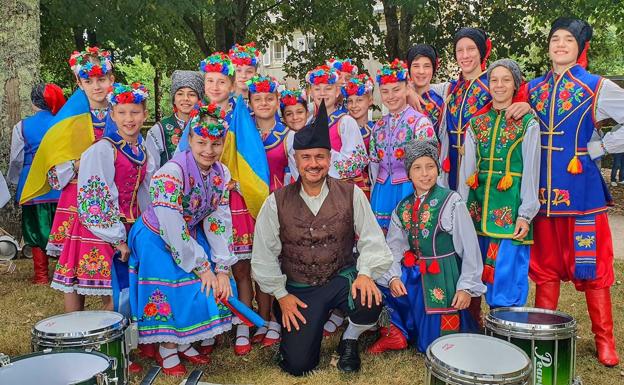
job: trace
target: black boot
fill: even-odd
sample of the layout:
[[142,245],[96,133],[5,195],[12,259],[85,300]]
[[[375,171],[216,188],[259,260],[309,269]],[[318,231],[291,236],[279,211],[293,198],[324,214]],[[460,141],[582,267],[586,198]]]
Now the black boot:
[[341,339],[337,350],[340,356],[337,365],[338,369],[344,372],[350,373],[357,372],[360,370],[361,361],[359,356],[358,341],[351,339]]

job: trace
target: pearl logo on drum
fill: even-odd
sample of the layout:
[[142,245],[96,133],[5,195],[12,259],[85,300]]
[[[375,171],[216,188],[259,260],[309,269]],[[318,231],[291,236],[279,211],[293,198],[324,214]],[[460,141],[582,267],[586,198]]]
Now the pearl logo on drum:
[[551,353],[547,352],[543,355],[538,354],[538,348],[536,345],[534,352],[534,361],[535,385],[543,384],[543,372],[542,368],[547,368],[551,367],[552,363],[552,358]]

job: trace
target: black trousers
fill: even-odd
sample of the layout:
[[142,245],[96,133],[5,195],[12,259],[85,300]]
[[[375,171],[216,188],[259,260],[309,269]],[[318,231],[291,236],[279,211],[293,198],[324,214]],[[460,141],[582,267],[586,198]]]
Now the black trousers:
[[[338,274],[324,285],[302,288],[287,286],[289,293],[295,295],[309,307],[299,310],[306,319],[306,324],[299,323],[300,328],[298,331],[292,327],[290,333],[282,326],[280,350],[282,358],[280,366],[283,370],[295,376],[302,376],[314,369],[319,364],[321,343],[323,338],[323,327],[329,316],[330,310],[338,308],[344,312],[354,324],[367,325],[374,324],[378,320],[382,307],[375,304],[370,308],[361,305],[359,294],[355,300],[355,309],[349,308],[348,297],[352,295],[348,280]],[[281,311],[278,301],[274,301],[276,318],[281,321]]]

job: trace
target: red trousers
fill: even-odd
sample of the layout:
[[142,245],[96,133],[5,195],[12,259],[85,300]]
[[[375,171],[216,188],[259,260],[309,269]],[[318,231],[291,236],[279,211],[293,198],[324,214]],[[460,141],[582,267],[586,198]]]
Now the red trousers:
[[597,254],[596,263],[596,280],[579,280],[574,277],[575,265],[574,226],[576,217],[549,217],[538,215],[534,221],[534,244],[531,248],[531,254],[529,268],[529,276],[537,285],[554,281],[572,281],[578,291],[589,289],[600,289],[609,287],[614,283],[613,252],[613,247],[607,212],[596,214],[596,250]]

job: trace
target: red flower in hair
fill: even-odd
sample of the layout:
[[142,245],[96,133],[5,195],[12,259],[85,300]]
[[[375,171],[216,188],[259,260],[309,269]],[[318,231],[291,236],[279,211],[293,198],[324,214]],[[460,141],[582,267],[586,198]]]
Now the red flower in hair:
[[217,105],[213,103],[210,103],[207,108],[207,111],[212,114],[213,113],[216,111]]
[[99,77],[103,75],[103,72],[101,66],[97,65],[92,68],[89,75],[91,76],[89,77]]
[[352,82],[348,82],[346,89],[348,95],[353,95],[357,93],[359,86],[356,84]]
[[316,84],[326,84],[329,82],[329,78],[328,75],[323,75],[315,77],[314,82]]
[[266,93],[270,92],[270,84],[268,81],[264,81],[256,84],[256,92],[259,93]]
[[297,98],[291,95],[288,95],[282,98],[282,103],[287,106],[296,105],[297,103]]
[[69,60],[69,64],[72,68],[75,64],[76,66],[77,61],[75,57],[71,57]]

